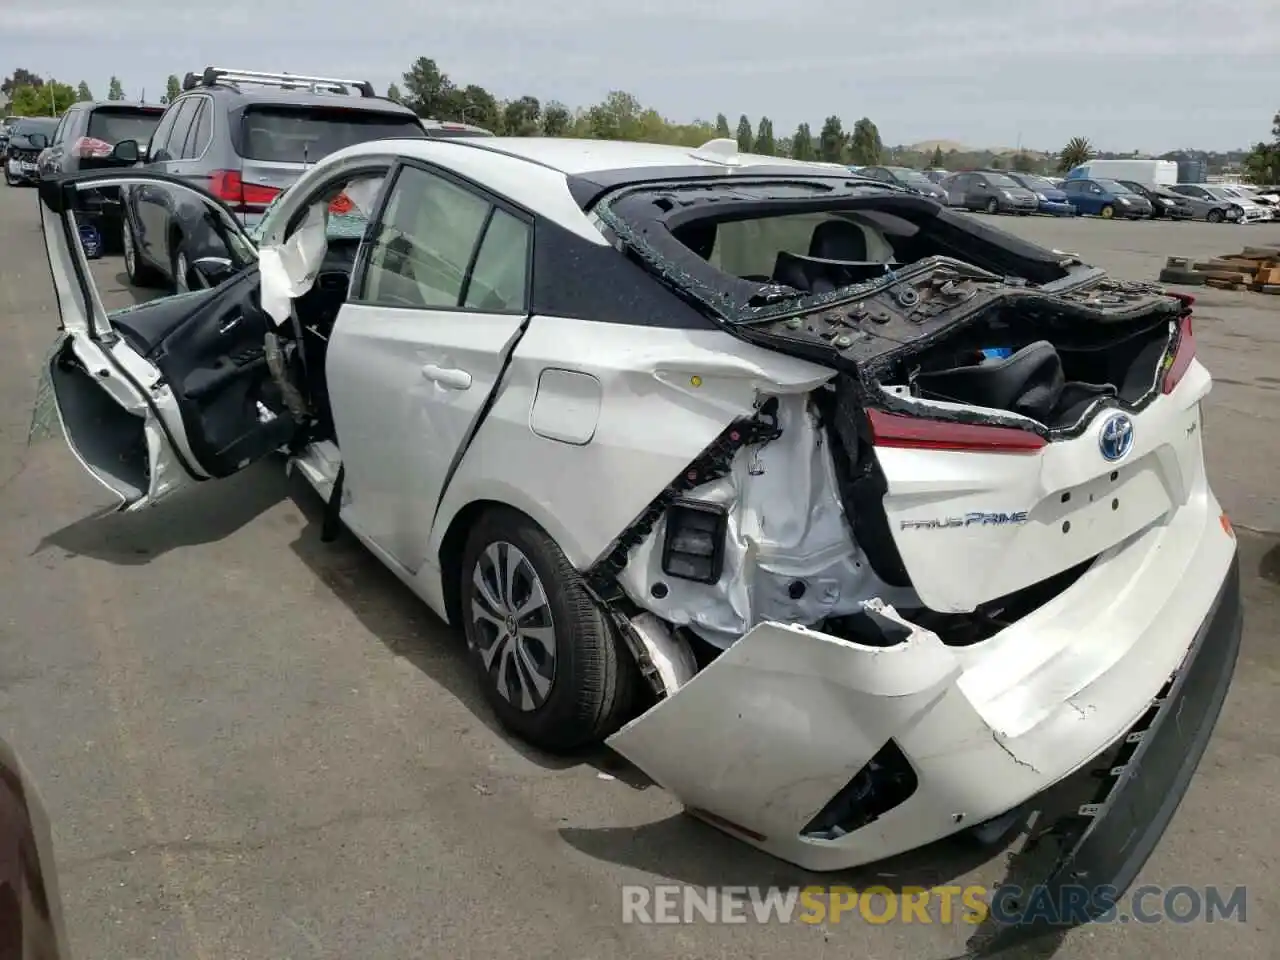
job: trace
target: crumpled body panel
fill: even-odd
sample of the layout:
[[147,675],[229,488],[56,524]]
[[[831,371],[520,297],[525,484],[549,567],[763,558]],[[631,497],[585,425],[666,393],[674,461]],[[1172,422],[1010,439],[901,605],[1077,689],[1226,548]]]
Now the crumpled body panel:
[[[723,577],[714,585],[666,577],[661,570],[661,547],[667,531],[662,521],[633,552],[618,581],[631,599],[670,624],[689,627],[715,646],[725,648],[758,624],[769,621],[813,626],[829,617],[856,613],[864,600],[875,596],[898,604],[915,599],[912,590],[895,591],[878,580],[853,540],[837,490],[830,446],[805,394],[778,397],[777,420],[781,435],[770,442],[738,451],[728,475],[689,492],[691,498],[729,507]],[[670,590],[663,598],[653,597],[650,586],[661,580]]]

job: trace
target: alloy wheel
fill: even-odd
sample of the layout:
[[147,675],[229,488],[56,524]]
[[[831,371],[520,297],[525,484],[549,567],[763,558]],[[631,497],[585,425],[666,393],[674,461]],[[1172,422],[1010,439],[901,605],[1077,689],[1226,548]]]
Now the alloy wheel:
[[472,619],[471,644],[480,656],[485,671],[501,696],[521,712],[532,712],[542,706],[550,694],[556,671],[555,629],[546,591],[531,562],[519,548],[504,541],[495,541],[487,546],[477,559],[472,574],[475,592],[470,613]]

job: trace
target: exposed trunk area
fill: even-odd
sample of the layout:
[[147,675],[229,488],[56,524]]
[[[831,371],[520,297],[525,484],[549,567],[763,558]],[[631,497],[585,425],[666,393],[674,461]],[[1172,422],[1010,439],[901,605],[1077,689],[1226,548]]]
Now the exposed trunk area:
[[957,332],[895,362],[875,377],[880,386],[899,396],[1027,417],[1051,429],[1069,428],[1100,398],[1113,398],[1132,405],[1154,389],[1173,332],[1169,317],[1164,313],[1109,323],[1082,323],[1078,316],[1056,312],[1048,302],[1041,308],[1025,304],[999,305]]

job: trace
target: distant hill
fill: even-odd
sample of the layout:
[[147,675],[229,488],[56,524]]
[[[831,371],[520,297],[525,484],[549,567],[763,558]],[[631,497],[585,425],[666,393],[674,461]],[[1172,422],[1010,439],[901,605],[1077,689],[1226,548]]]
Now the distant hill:
[[[927,140],[907,145],[901,148],[909,151],[930,154],[939,148],[944,155],[952,151],[959,153],[990,153],[996,155],[1011,155],[1017,153],[1017,148],[1003,147],[972,147],[957,141],[944,139]],[[1036,152],[1025,148],[1029,152]]]

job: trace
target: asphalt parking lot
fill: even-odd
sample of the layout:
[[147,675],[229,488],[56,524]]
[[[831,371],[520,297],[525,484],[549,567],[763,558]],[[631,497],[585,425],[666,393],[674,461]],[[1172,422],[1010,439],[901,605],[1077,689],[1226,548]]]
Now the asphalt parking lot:
[[[569,764],[537,756],[500,735],[465,669],[459,640],[351,540],[321,544],[318,500],[270,462],[141,516],[92,518],[109,500],[81,471],[58,438],[27,441],[40,364],[54,338],[57,318],[32,189],[0,189],[0,732],[22,752],[43,789],[52,819],[72,946],[79,960],[474,957],[853,958],[931,960],[960,954],[973,930],[962,925],[869,925],[856,918],[820,926],[623,926],[622,884],[993,884],[1005,876],[1009,854],[952,841],[848,876],[813,878],[755,852],[684,816],[668,796],[604,758]],[[1238,526],[1244,573],[1247,633],[1232,696],[1190,792],[1139,883],[1249,886],[1245,922],[1094,926],[1010,955],[1019,958],[1272,957],[1280,909],[1272,879],[1280,843],[1274,811],[1280,748],[1280,486],[1280,297],[1198,290],[1196,331],[1200,355],[1218,378],[1207,409],[1206,441],[1217,492]],[[1130,279],[1153,279],[1167,256],[1210,257],[1253,242],[1280,244],[1280,227],[1000,218],[1014,232],[1084,257]],[[96,268],[110,287],[111,266]]]

